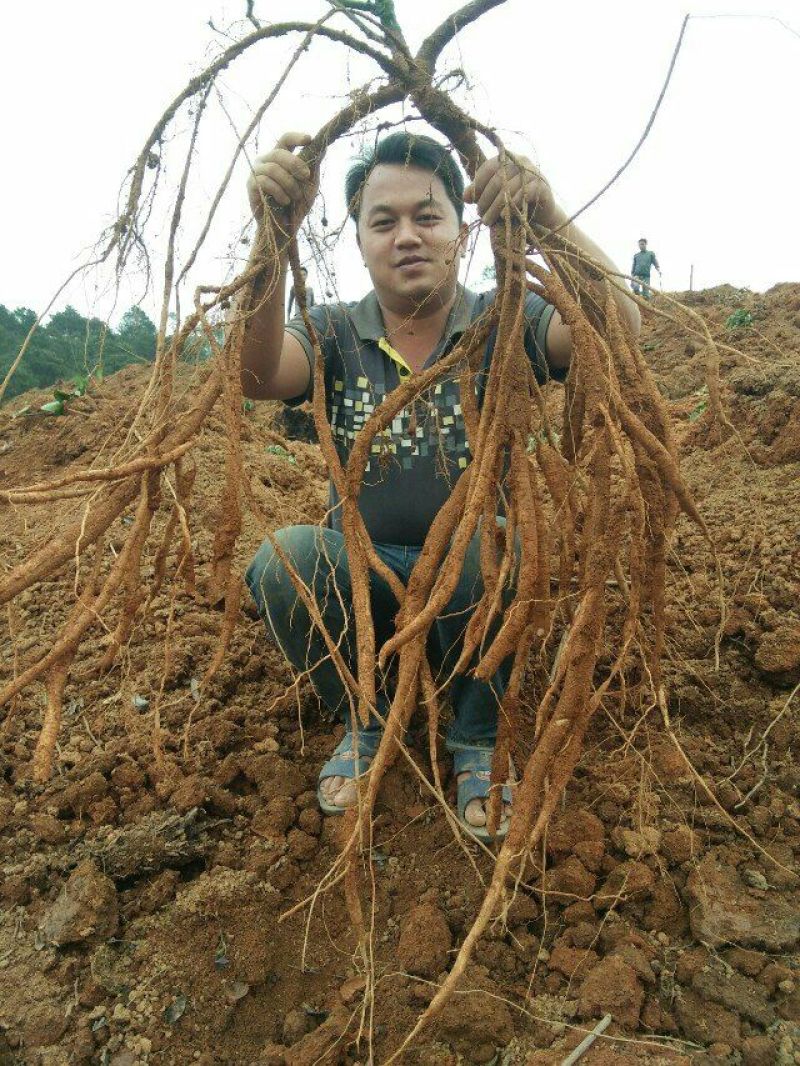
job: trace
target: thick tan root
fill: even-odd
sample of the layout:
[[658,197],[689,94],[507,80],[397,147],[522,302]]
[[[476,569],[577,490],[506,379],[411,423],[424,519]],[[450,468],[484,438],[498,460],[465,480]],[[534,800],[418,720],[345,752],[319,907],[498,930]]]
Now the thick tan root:
[[62,716],[63,696],[71,658],[67,655],[51,666],[47,676],[46,687],[47,701],[44,720],[37,742],[32,761],[32,779],[38,783],[44,783],[51,778],[54,753]]

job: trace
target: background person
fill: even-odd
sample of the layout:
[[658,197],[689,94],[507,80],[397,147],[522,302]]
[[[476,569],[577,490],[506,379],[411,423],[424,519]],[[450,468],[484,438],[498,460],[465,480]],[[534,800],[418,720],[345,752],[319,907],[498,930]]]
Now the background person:
[[[289,292],[287,311],[287,318],[292,318],[294,309],[299,314],[294,285],[291,285]],[[305,288],[306,306],[310,308],[315,304],[314,289],[306,283]],[[307,268],[301,266],[300,271],[307,283],[308,272]]]
[[651,299],[650,278],[652,266],[661,274],[659,263],[655,253],[647,248],[647,240],[643,238],[638,241],[639,251],[634,254],[631,272],[633,279],[631,284],[633,293],[637,295],[641,295],[646,299]]

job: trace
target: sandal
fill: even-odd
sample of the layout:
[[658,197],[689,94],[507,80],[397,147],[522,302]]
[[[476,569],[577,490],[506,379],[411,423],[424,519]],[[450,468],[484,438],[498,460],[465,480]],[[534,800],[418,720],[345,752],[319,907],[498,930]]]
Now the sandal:
[[355,734],[348,729],[334,751],[330,759],[323,765],[318,778],[317,798],[321,810],[327,815],[342,815],[347,808],[331,804],[324,798],[320,787],[323,780],[335,776],[352,779],[364,776],[368,771],[382,739],[382,732],[364,732],[357,734],[358,758],[355,752]]
[[[502,816],[496,833],[493,837],[484,826],[475,826],[468,823],[465,818],[466,805],[474,799],[488,799],[490,792],[491,770],[493,749],[467,747],[454,750],[454,772],[457,782],[457,808],[459,821],[465,830],[482,842],[490,843],[504,838],[507,834],[510,818]],[[502,799],[505,804],[512,804],[512,788],[508,785],[503,785]],[[466,773],[470,775],[462,780],[458,780],[459,776]]]

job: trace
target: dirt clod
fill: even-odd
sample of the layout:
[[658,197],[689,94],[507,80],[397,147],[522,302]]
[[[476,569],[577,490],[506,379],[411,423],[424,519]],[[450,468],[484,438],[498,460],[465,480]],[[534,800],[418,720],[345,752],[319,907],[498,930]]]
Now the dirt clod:
[[[459,994],[447,1003],[436,1024],[437,1035],[459,1054],[468,1059],[478,1051],[481,1062],[490,1062],[499,1048],[505,1047],[513,1038],[514,1028],[512,1016],[506,1005],[494,996],[485,995],[494,991],[484,978],[478,974],[472,982],[469,969],[463,980],[463,987],[476,990]],[[485,1057],[491,1048],[491,1054]]]
[[800,626],[789,626],[785,625],[764,636],[757,649],[755,656],[755,665],[765,673],[773,676],[780,684],[793,685],[800,679]]
[[774,1066],[777,1048],[773,1039],[767,1035],[748,1037],[741,1042],[741,1052],[743,1066]]
[[634,969],[618,956],[603,959],[588,975],[581,986],[578,997],[578,1014],[583,1019],[598,1018],[609,1013],[615,1022],[632,1031],[637,1026],[644,997],[644,990]]
[[293,1009],[287,1013],[283,1020],[282,1031],[283,1040],[286,1045],[291,1046],[295,1044],[313,1028],[310,1017],[304,1009]]
[[651,893],[655,885],[655,877],[650,868],[640,862],[634,861],[622,862],[612,870],[597,893],[596,899],[600,906],[609,906],[619,899],[633,900],[639,900],[647,898]]
[[767,1002],[767,993],[763,986],[744,976],[736,973],[727,973],[719,969],[707,968],[693,976],[692,988],[707,1000],[711,1000],[733,1010],[743,1017],[765,1028],[774,1022],[774,1012]]
[[63,843],[67,837],[66,826],[54,816],[47,814],[39,814],[32,817],[30,821],[31,829],[41,843],[55,845]]
[[766,956],[761,952],[740,948],[732,948],[723,955],[728,963],[746,976],[754,978],[760,974],[766,965]]
[[45,940],[59,947],[91,940],[103,939],[111,936],[117,931],[119,920],[117,892],[112,880],[100,872],[92,861],[84,861],[70,876],[57,900],[44,917],[41,928]]
[[601,820],[589,810],[577,808],[568,811],[554,820],[548,830],[547,843],[548,851],[554,856],[563,856],[569,854],[577,844],[587,841],[603,842],[605,829]]
[[679,826],[674,830],[663,835],[662,842],[662,848],[667,857],[674,863],[683,863],[699,856],[702,850],[702,845],[699,833],[687,826]]
[[431,979],[446,968],[452,943],[452,935],[448,924],[441,910],[433,903],[423,903],[413,908],[402,921],[399,941],[397,950],[399,963],[407,972]]
[[598,956],[594,951],[583,948],[572,947],[562,941],[557,941],[550,953],[548,965],[551,970],[559,972],[569,979],[582,979],[599,961]]
[[693,901],[690,911],[690,922],[693,933],[702,941],[714,946],[730,944],[779,952],[792,948],[800,939],[800,912],[779,900],[764,900],[751,895],[733,868],[710,858],[701,862],[689,875],[687,889]]
[[574,856],[570,856],[557,864],[547,871],[543,879],[543,887],[550,899],[557,901],[570,903],[576,900],[584,900],[589,898],[594,891],[597,879],[593,874],[589,872],[580,860]]
[[706,1001],[694,991],[682,990],[677,994],[674,1006],[676,1017],[683,1032],[688,1039],[704,1044],[719,1042],[738,1047],[740,1036],[740,1021],[736,1014],[715,1003]]

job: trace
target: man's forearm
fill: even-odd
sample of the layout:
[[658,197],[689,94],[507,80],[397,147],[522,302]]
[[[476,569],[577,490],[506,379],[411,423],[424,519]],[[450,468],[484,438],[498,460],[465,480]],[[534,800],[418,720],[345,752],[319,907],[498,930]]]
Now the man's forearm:
[[[557,235],[565,240],[570,248],[575,248],[585,253],[588,258],[606,268],[613,274],[618,275],[623,272],[594,241],[574,223],[563,226],[569,216],[562,209],[557,207],[555,220],[551,228],[558,231]],[[621,317],[636,336],[639,332],[641,323],[639,311],[635,301],[630,298],[622,287],[622,280],[618,277],[612,279],[612,290],[614,299]],[[579,256],[574,255],[570,257],[577,269],[586,274],[591,273],[591,266],[584,272]]]

